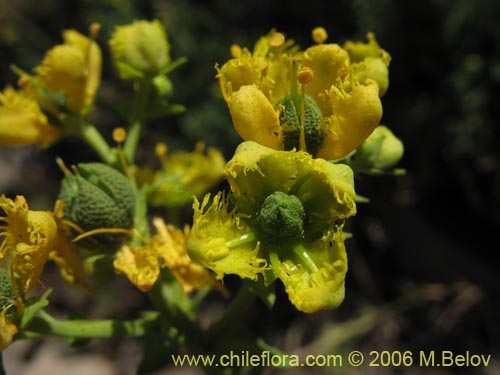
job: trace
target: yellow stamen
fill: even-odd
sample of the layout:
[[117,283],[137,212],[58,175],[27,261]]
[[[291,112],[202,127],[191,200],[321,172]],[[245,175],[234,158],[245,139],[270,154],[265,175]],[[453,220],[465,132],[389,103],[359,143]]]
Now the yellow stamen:
[[96,234],[123,234],[132,235],[133,233],[134,232],[129,229],[121,228],[98,228],[100,229],[95,229],[81,234],[74,239],[73,242],[77,242],[83,239]]
[[116,143],[122,143],[125,141],[126,137],[126,131],[124,128],[120,127],[113,129],[112,137],[113,139]]
[[313,72],[310,68],[306,67],[301,67],[297,73],[297,80],[301,85],[301,100],[300,107],[301,105],[300,127],[299,148],[302,150],[307,152],[305,137],[305,88],[306,84],[313,80]]
[[285,41],[285,37],[284,34],[277,32],[275,32],[270,38],[270,46],[278,48],[282,46],[283,45]]
[[238,58],[242,55],[242,51],[241,47],[235,44],[232,44],[230,48],[230,53],[233,58]]
[[96,40],[101,29],[101,24],[95,22],[91,24],[89,28],[89,35],[91,39]]
[[198,141],[195,146],[195,152],[198,153],[203,153],[203,152],[205,149],[205,143],[202,141]]
[[161,158],[165,157],[168,151],[168,149],[165,143],[161,143],[161,142],[157,144],[155,148],[155,153],[157,157]]
[[326,31],[323,27],[317,27],[312,30],[312,38],[315,43],[320,44],[324,43],[328,37],[328,35]]

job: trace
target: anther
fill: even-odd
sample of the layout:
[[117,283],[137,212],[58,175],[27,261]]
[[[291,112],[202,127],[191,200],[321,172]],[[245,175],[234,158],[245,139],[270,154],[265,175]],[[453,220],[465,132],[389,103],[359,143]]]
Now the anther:
[[122,143],[125,141],[126,137],[126,131],[124,128],[120,127],[113,129],[112,137],[113,139],[116,143]]
[[321,44],[325,42],[328,37],[328,35],[326,31],[323,27],[317,27],[313,29],[311,34],[312,36],[313,41],[318,44]]
[[242,54],[242,48],[236,44],[232,44],[230,48],[230,53],[233,58],[239,58]]
[[308,67],[302,67],[298,70],[297,74],[297,78],[298,82],[304,85],[308,83],[313,79],[314,75],[312,69],[311,69]]
[[97,38],[101,28],[101,24],[95,22],[91,24],[89,28],[89,32],[91,39],[95,40]]
[[161,142],[157,144],[155,148],[155,152],[156,156],[160,158],[164,157],[167,153],[168,150],[166,144]]
[[285,41],[285,37],[282,33],[276,32],[270,37],[270,43],[269,41],[270,46],[278,48],[282,46],[283,45]]

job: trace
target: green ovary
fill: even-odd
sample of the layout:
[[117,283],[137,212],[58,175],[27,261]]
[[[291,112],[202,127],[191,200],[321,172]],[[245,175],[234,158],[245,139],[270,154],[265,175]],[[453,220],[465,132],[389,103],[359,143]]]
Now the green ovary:
[[[278,106],[282,106],[279,118],[284,134],[284,146],[285,150],[300,149],[299,144],[301,121],[301,104],[300,94],[297,94],[295,98],[291,95],[284,98],[278,102]],[[325,134],[320,128],[323,117],[320,109],[312,97],[306,95],[304,99],[304,131],[307,150],[310,154],[315,155],[323,142]]]
[[265,242],[273,245],[280,246],[303,239],[304,235],[304,230],[303,225],[305,213],[304,208],[300,200],[296,196],[287,194],[281,191],[277,191],[266,197],[256,217],[258,234]]

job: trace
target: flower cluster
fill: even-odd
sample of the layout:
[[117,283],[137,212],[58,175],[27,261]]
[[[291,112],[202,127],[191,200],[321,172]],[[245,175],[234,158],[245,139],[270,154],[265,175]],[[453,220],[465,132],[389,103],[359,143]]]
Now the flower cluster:
[[347,259],[342,231],[345,220],[356,213],[353,166],[355,171],[366,172],[384,171],[394,165],[402,156],[402,143],[384,126],[379,126],[382,114],[381,96],[387,91],[390,55],[378,45],[373,34],[368,33],[368,43],[325,44],[326,32],[323,28],[315,28],[312,35],[316,45],[302,51],[282,34],[273,30],[256,43],[253,51],[233,45],[231,51],[233,58],[221,66],[216,66],[221,92],[228,105],[235,129],[245,141],[238,148],[233,158],[226,165],[224,172],[232,191],[227,196],[221,193],[213,197],[211,204],[209,195],[194,204],[194,222],[187,249],[191,257],[216,273],[217,278],[222,279],[225,274],[234,274],[254,280],[262,279],[267,286],[277,278],[282,281],[291,302],[301,311],[310,312],[338,306],[344,298],[344,281],[347,268]]

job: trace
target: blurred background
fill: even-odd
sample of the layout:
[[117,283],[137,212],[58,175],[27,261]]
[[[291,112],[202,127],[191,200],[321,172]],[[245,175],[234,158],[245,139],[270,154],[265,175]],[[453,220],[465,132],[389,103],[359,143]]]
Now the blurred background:
[[[257,303],[243,322],[284,351],[305,354],[381,350],[441,351],[493,355],[488,368],[361,368],[320,368],[318,373],[373,374],[413,373],[418,374],[500,374],[500,291],[498,234],[500,230],[500,107],[497,102],[500,84],[500,2],[493,0],[423,0],[416,2],[389,0],[295,1],[267,1],[239,2],[231,0],[190,1],[184,0],[92,0],[56,1],[0,0],[0,86],[14,85],[18,79],[10,69],[12,63],[28,71],[40,62],[46,50],[61,41],[61,30],[73,28],[85,33],[93,21],[102,25],[99,41],[104,51],[105,69],[93,119],[110,140],[112,129],[124,124],[110,103],[126,103],[131,97],[129,85],[118,80],[109,63],[107,41],[114,26],[142,18],[160,20],[166,25],[174,59],[186,55],[189,62],[169,76],[174,84],[173,101],[187,107],[187,113],[152,123],[138,156],[144,163],[155,162],[150,147],[162,140],[172,149],[192,150],[198,140],[221,149],[229,160],[240,139],[232,128],[228,110],[217,89],[214,65],[230,59],[229,46],[233,43],[252,48],[255,41],[275,27],[304,48],[311,44],[310,31],[321,25],[329,32],[329,42],[343,43],[347,39],[365,41],[366,32],[374,32],[380,45],[392,55],[389,90],[383,98],[383,121],[405,143],[405,155],[399,166],[408,171],[401,177],[364,177],[356,180],[356,192],[371,199],[369,204],[361,204],[348,229],[355,236],[346,242],[350,264],[345,301],[337,310],[305,315],[294,310],[278,287],[278,300],[272,312]],[[83,348],[69,348],[62,339],[17,342],[5,352],[5,365],[10,374],[67,374],[70,367],[72,374],[132,374],[141,357],[140,340],[95,340]],[[90,150],[79,139],[65,139],[49,149],[0,147],[0,192],[10,196],[24,194],[33,209],[50,209],[57,195],[61,173],[53,160],[60,155],[68,164],[96,159]],[[121,279],[91,299],[69,288],[54,292],[53,309],[62,311],[86,311],[91,318],[131,317],[148,303],[146,299]],[[226,302],[215,296],[202,307],[205,320],[218,315]],[[47,271],[44,282],[47,287],[60,284],[59,275]],[[198,373],[196,369],[166,369],[160,373]]]

